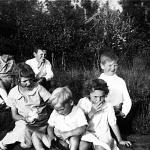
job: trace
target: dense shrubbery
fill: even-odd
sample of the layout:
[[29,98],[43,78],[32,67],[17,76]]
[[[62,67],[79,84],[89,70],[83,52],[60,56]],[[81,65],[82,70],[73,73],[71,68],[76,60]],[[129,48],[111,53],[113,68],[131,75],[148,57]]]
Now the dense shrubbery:
[[[1,52],[6,50],[15,55],[17,61],[22,61],[32,56],[32,49],[36,46],[40,46],[48,50],[48,58],[52,63],[55,72],[59,71],[59,75],[56,73],[56,79],[64,84],[70,81],[74,81],[73,85],[75,88],[77,95],[81,94],[78,88],[79,84],[75,87],[75,81],[81,83],[88,78],[97,77],[100,73],[100,63],[99,59],[101,53],[105,48],[110,47],[115,51],[120,58],[120,68],[118,73],[126,80],[131,97],[134,104],[142,102],[140,106],[140,110],[135,118],[133,122],[135,129],[139,129],[141,133],[149,132],[149,121],[148,112],[150,112],[149,104],[150,92],[149,93],[150,85],[149,69],[148,67],[150,63],[148,56],[150,56],[150,42],[144,37],[145,33],[139,33],[139,28],[134,24],[134,20],[128,16],[126,17],[122,14],[118,12],[110,10],[107,5],[97,11],[97,4],[90,5],[90,3],[86,4],[85,0],[83,4],[83,8],[71,6],[69,0],[64,1],[48,2],[48,12],[42,12],[42,6],[37,5],[36,0],[27,1],[23,0],[21,1],[15,1],[1,5],[0,4],[1,12],[1,20],[3,27],[1,24],[0,46]],[[86,15],[85,12],[85,7],[86,9]],[[62,74],[60,74],[61,70]]]

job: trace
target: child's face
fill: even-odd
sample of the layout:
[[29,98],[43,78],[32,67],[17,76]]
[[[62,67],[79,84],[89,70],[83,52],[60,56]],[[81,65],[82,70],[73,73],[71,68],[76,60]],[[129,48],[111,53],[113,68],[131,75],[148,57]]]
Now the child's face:
[[62,115],[66,115],[70,113],[72,109],[73,103],[71,100],[66,102],[65,102],[60,99],[59,100],[55,101],[57,100],[52,101],[52,105],[57,112]]
[[39,49],[36,54],[34,51],[34,55],[37,61],[40,62],[44,62],[44,60],[46,56],[46,50],[43,50]]
[[21,77],[20,80],[20,86],[24,88],[30,88],[34,86],[34,83],[32,79],[25,77]]
[[90,99],[92,103],[92,104],[96,105],[100,105],[99,106],[105,102],[105,96],[104,91],[98,90],[94,90],[94,91],[90,93]]
[[102,69],[103,69],[105,74],[111,76],[115,74],[117,70],[118,66],[117,62],[115,61],[106,61],[105,64],[101,64]]

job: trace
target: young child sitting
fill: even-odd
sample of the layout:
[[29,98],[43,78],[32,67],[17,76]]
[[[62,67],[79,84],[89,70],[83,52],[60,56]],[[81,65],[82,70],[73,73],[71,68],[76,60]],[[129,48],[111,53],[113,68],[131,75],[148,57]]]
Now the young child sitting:
[[53,77],[54,75],[52,69],[52,67],[50,61],[45,58],[47,53],[47,51],[40,48],[35,48],[33,52],[34,58],[30,59],[25,62],[29,65],[30,65],[34,72],[37,80],[45,87],[49,89],[48,86],[50,85],[50,81]]
[[106,98],[108,93],[109,93],[108,87],[105,81],[101,79],[93,79],[95,80],[90,80],[85,83],[85,87],[84,90],[86,97],[83,98],[79,100],[78,105],[85,113],[89,119],[88,123],[89,123],[88,127],[85,134],[82,136],[80,144],[80,150],[90,150],[93,145],[95,150],[118,150],[118,148],[116,144],[116,141],[112,138],[111,134],[110,129],[111,128],[116,137],[119,144],[124,145],[130,146],[132,144],[128,141],[123,141],[120,134],[118,127],[116,123],[116,117],[114,111],[114,110],[111,104],[105,101],[105,97]]
[[44,87],[39,84],[35,82],[35,75],[31,67],[28,65],[24,63],[20,63],[19,65],[18,63],[18,83],[15,87],[11,89],[8,95],[8,103],[11,108],[11,110],[12,116],[15,121],[15,126],[13,130],[6,134],[6,135],[0,142],[0,149],[6,149],[8,144],[12,144],[16,142],[20,142],[21,147],[30,147],[32,144],[31,139],[33,131],[36,131],[45,132],[45,131],[47,127],[47,123],[50,114],[46,106],[47,103],[51,96],[51,95]]
[[48,121],[49,126],[48,131],[48,135],[43,134],[35,132],[33,138],[33,143],[35,147],[36,150],[44,150],[41,143],[42,141],[48,148],[49,146],[50,148],[52,139],[56,139],[55,138],[62,143],[62,141],[63,141],[65,145],[69,146],[69,149],[72,150],[78,150],[80,137],[85,131],[87,125],[87,121],[83,111],[78,107],[74,105],[72,97],[72,93],[68,87],[59,87],[53,91],[51,98],[51,104],[54,108],[54,109]]
[[113,105],[115,112],[117,116],[120,116],[124,118],[127,116],[130,111],[131,107],[132,104],[131,99],[128,92],[125,81],[120,77],[116,74],[116,73],[118,66],[117,61],[118,63],[118,57],[113,53],[109,51],[110,52],[104,52],[101,56],[101,68],[103,69],[103,73],[100,75],[99,79],[103,79],[107,84],[110,92],[109,93],[107,97],[106,96],[106,101],[111,103]]

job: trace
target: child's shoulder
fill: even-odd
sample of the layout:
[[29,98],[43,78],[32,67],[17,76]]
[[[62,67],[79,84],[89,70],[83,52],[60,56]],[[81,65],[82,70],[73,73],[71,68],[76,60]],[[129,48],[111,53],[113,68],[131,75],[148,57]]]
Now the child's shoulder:
[[85,98],[81,98],[78,103],[77,105],[79,106],[83,105],[82,106],[90,105],[91,103],[88,97],[83,97]]
[[110,111],[108,110],[113,109],[113,107],[111,103],[109,102],[105,102],[102,107],[103,110],[107,110]]

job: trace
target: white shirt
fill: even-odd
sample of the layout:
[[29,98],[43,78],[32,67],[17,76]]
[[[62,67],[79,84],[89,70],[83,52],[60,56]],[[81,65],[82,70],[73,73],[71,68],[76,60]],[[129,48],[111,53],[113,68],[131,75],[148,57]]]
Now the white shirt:
[[39,72],[43,71],[42,72],[43,74],[47,74],[46,75],[42,77],[45,77],[47,81],[51,79],[52,77],[53,79],[53,75],[54,76],[52,71],[52,67],[50,63],[46,58],[45,61],[40,67],[38,67],[38,63],[36,59],[37,58],[32,58],[34,59],[30,59],[26,61],[26,64],[30,65],[33,70],[36,76]]
[[[105,143],[110,143],[111,140],[112,142],[112,137],[110,132],[110,128],[109,125],[112,126],[116,124],[116,118],[113,107],[112,106],[110,103],[105,102],[103,105],[101,110],[94,114],[94,116],[88,121],[89,125],[87,129],[87,131],[85,135],[89,133],[92,133],[102,141]],[[87,114],[91,111],[92,105],[92,104],[89,99],[85,97],[79,100],[78,105],[85,113],[86,114]]]
[[126,114],[124,115],[126,116],[129,112],[131,108],[132,103],[131,100],[131,99],[128,92],[125,81],[121,78],[115,74],[113,76],[109,76],[103,73],[102,73],[99,78],[99,79],[103,79],[107,84],[109,89],[109,93],[105,100],[108,102],[110,102],[113,106],[117,106],[122,103],[123,103],[122,108],[122,113]]
[[38,85],[33,89],[26,94],[22,93],[19,89],[19,87],[17,84],[15,87],[11,89],[8,95],[8,102],[10,107],[15,108],[17,109],[19,114],[23,116],[27,116],[28,113],[36,109],[40,115],[41,112],[42,114],[42,111],[45,107],[46,106],[46,102],[51,96],[51,95],[43,86],[39,85]]
[[69,113],[69,114],[65,116],[66,115],[60,115],[59,112],[58,114],[56,110],[52,110],[54,111],[52,112],[48,121],[49,125],[61,131],[70,131],[77,128],[82,126],[87,125],[87,121],[83,111],[78,107],[76,106],[75,105],[72,109],[71,113]]

